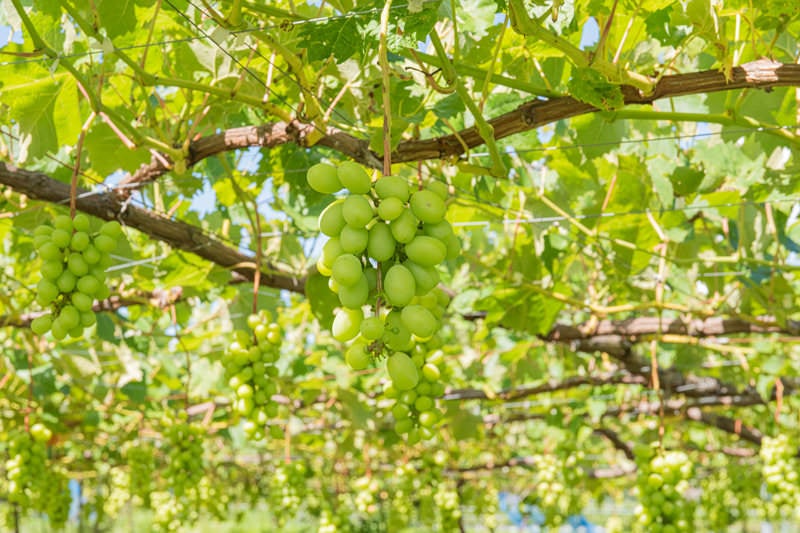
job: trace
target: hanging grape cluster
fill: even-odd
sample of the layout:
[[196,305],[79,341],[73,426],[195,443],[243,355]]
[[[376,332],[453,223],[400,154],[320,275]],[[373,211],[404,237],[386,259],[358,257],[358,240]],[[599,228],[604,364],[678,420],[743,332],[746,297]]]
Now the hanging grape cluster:
[[42,277],[37,287],[37,302],[44,307],[49,307],[50,312],[33,320],[30,327],[35,333],[41,335],[51,330],[55,339],[60,340],[67,336],[78,337],[83,334],[83,329],[95,324],[96,318],[92,307],[95,299],[106,299],[110,294],[106,281],[105,269],[113,263],[110,254],[117,246],[118,241],[125,238],[120,225],[117,221],[102,222],[78,213],[73,219],[65,215],[56,216],[52,225],[40,225],[34,232],[34,244],[42,260],[41,271]]
[[171,421],[164,430],[165,444],[165,452],[167,456],[166,467],[162,474],[163,479],[167,480],[171,490],[179,497],[196,488],[204,474],[203,453],[203,438],[205,434],[205,430],[202,426],[182,420]]
[[681,451],[667,451],[651,446],[638,446],[635,451],[638,470],[636,480],[640,503],[636,511],[636,524],[640,530],[656,533],[673,533],[694,531],[694,504],[686,498],[685,494],[690,485],[688,481],[692,475],[693,466],[687,454]]
[[387,523],[391,531],[400,531],[406,528],[411,521],[413,508],[413,502],[417,495],[419,484],[418,473],[411,462],[396,466],[392,480],[392,492],[390,493]]
[[31,426],[30,432],[24,431],[13,432],[10,436],[8,446],[9,458],[5,465],[7,482],[8,502],[19,505],[22,509],[34,509],[41,510],[41,499],[47,474],[47,460],[46,443],[52,436],[51,432],[43,424],[37,423]]
[[[346,361],[355,370],[365,369],[375,358],[387,357],[386,366],[394,388],[400,392],[413,390],[419,384],[421,371],[409,355],[417,341],[429,340],[440,328],[440,321],[449,299],[436,289],[440,278],[436,267],[447,259],[456,257],[460,250],[459,242],[445,216],[447,187],[437,181],[424,188],[413,192],[405,180],[396,176],[385,176],[372,183],[367,173],[356,163],[346,162],[337,167],[319,163],[308,170],[307,181],[314,190],[327,194],[346,188],[350,194],[331,203],[319,217],[320,231],[330,238],[325,244],[316,268],[324,275],[330,276],[329,285],[338,295],[341,307],[335,314],[332,329],[333,337],[342,342],[354,341],[346,353]],[[365,317],[364,306],[369,309]]]
[[129,475],[120,467],[115,467],[108,470],[107,482],[104,493],[103,503],[103,514],[112,518],[116,518],[120,512],[127,504],[131,499]]
[[287,464],[278,464],[275,468],[274,474],[269,478],[269,498],[270,508],[276,515],[279,523],[282,527],[290,517],[295,515],[303,500],[307,491],[307,467],[300,462],[294,462]]
[[411,360],[421,377],[410,390],[400,391],[396,389],[393,383],[384,390],[384,394],[387,398],[395,400],[391,410],[395,423],[395,431],[401,435],[406,435],[409,444],[415,444],[422,439],[432,438],[434,434],[432,430],[442,417],[442,412],[437,406],[437,399],[445,393],[444,378],[450,371],[445,362],[444,352],[437,350],[427,353],[422,345],[418,345],[414,350]]
[[452,480],[439,479],[433,498],[435,504],[438,511],[439,522],[442,531],[457,531],[460,529],[458,525],[462,515],[459,495],[454,483]]
[[577,496],[577,488],[583,480],[583,474],[578,464],[583,455],[579,452],[562,449],[555,453],[549,453],[535,456],[533,479],[535,490],[528,499],[538,507],[544,516],[544,524],[549,527],[558,527],[565,523],[567,518],[581,509],[580,500]]
[[72,501],[69,486],[69,480],[65,474],[58,470],[50,470],[43,485],[42,500],[42,511],[47,515],[49,523],[54,530],[61,530],[67,522]]
[[146,443],[141,442],[129,443],[125,453],[129,470],[129,485],[131,495],[139,500],[137,503],[145,507],[150,507],[150,494],[152,490],[152,476],[155,469],[155,457],[153,447]]
[[702,518],[707,528],[712,531],[726,531],[735,523],[746,520],[751,510],[759,510],[761,502],[758,492],[760,484],[760,471],[750,465],[726,460],[724,465],[714,465],[713,472],[702,480],[702,493],[699,507],[702,511]]
[[224,360],[226,376],[235,395],[234,410],[240,415],[246,418],[243,427],[246,435],[253,440],[260,440],[264,438],[264,429],[268,421],[275,418],[279,413],[279,404],[275,403],[272,398],[278,391],[277,379],[278,370],[275,364],[279,357],[279,350],[282,338],[280,327],[274,322],[270,313],[264,309],[257,314],[249,315],[247,322],[250,332],[237,331],[235,341],[229,345]]
[[763,462],[762,473],[769,499],[765,503],[766,515],[767,519],[790,519],[797,516],[800,499],[800,485],[798,477],[797,445],[791,443],[786,434],[781,434],[776,437],[763,437],[760,452],[760,456]]
[[374,515],[378,510],[376,496],[380,489],[380,485],[377,479],[370,476],[362,476],[352,481],[352,486],[355,492],[354,501],[357,511],[363,515]]

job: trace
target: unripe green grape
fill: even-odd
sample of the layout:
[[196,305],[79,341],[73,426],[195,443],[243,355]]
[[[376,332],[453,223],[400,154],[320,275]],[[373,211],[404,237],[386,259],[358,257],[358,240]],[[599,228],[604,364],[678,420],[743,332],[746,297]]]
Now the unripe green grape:
[[390,227],[392,235],[396,241],[404,244],[412,241],[417,233],[418,220],[410,210],[405,210],[399,217],[391,222]]
[[[421,368],[425,363],[425,358],[423,354],[419,350],[415,350],[415,354],[411,356],[414,363],[417,368]],[[421,348],[418,344],[416,348]],[[402,313],[401,316],[402,319]]]
[[432,267],[425,267],[411,261],[405,261],[403,264],[413,275],[415,282],[415,294],[418,296],[422,296],[428,294],[439,282],[440,278],[437,270]]
[[70,248],[77,252],[81,252],[85,250],[89,246],[90,242],[90,238],[88,234],[84,232],[77,232],[72,235],[70,243]]
[[406,180],[396,176],[384,176],[377,180],[374,187],[379,198],[384,199],[391,197],[397,198],[403,202],[407,202],[410,194],[410,189]]
[[370,177],[360,164],[348,161],[339,164],[337,171],[337,175],[342,185],[354,194],[369,194],[371,187],[371,182]]
[[342,230],[339,237],[342,250],[346,253],[355,254],[361,254],[367,247],[369,238],[369,234],[365,228],[356,228],[346,225]]
[[337,192],[342,188],[342,184],[339,179],[337,169],[335,166],[325,163],[318,163],[309,168],[306,178],[309,185],[312,189],[323,194],[331,194]]
[[81,325],[84,329],[90,327],[96,323],[96,314],[92,311],[88,311],[80,313],[80,319]]
[[441,181],[433,180],[427,184],[426,189],[436,194],[440,198],[444,201],[446,201],[449,195],[448,185]]
[[53,223],[54,228],[62,230],[71,233],[73,229],[73,224],[72,220],[69,216],[65,215],[59,215],[54,218]]
[[388,225],[379,222],[372,227],[369,232],[367,250],[368,255],[377,261],[382,262],[388,260],[395,254],[396,242]]
[[420,338],[427,338],[432,336],[438,328],[438,322],[431,312],[421,305],[409,305],[402,310],[401,315],[404,324],[409,330],[413,334]]
[[51,243],[51,239],[49,235],[34,235],[33,240],[33,245],[37,251],[41,249],[45,244]]
[[343,308],[336,312],[332,326],[332,333],[335,339],[341,342],[346,342],[356,337],[360,331],[360,326],[363,319],[363,313],[361,309],[351,309]]
[[418,235],[409,243],[405,246],[405,252],[410,260],[422,266],[431,267],[439,264],[445,260],[447,253],[447,248],[442,242],[435,238],[424,235]]
[[374,215],[373,207],[366,195],[351,195],[344,200],[342,213],[347,225],[357,228],[363,228],[371,221]]
[[80,314],[77,308],[71,305],[65,305],[61,310],[59,314],[59,319],[64,327],[68,330],[72,329],[80,325]]
[[396,219],[403,213],[406,208],[405,203],[398,198],[390,197],[381,201],[377,209],[377,213],[380,218],[386,221],[391,221]]
[[115,239],[104,234],[100,234],[95,237],[93,245],[96,247],[99,252],[105,253],[109,253],[113,252],[116,248],[116,241]]
[[420,413],[419,418],[419,424],[425,428],[430,428],[434,426],[438,420],[438,416],[437,416],[435,411],[426,411]]
[[42,236],[49,237],[52,233],[54,229],[52,226],[46,225],[41,225],[43,226],[38,226],[34,229],[33,234],[35,237]]
[[88,311],[92,309],[93,301],[91,297],[81,292],[74,292],[71,296],[71,301],[72,303],[78,311]]
[[446,243],[450,236],[454,234],[451,224],[447,220],[443,220],[435,224],[429,224],[427,223],[423,225],[423,234],[436,238],[444,243]]
[[63,254],[59,248],[52,242],[48,242],[39,248],[38,252],[43,261],[63,261]]
[[412,194],[410,200],[410,206],[416,217],[420,220],[425,223],[435,224],[441,222],[444,218],[446,207],[444,201],[436,194],[428,190],[421,190]]
[[386,364],[388,373],[392,381],[393,387],[399,391],[408,391],[414,388],[419,381],[419,375],[416,367],[411,359],[406,353],[400,352],[394,352],[387,360]]
[[52,323],[52,315],[48,313],[48,314],[40,316],[32,320],[30,327],[33,332],[38,335],[42,335],[49,331],[51,327]]
[[89,275],[86,275],[79,278],[76,284],[78,291],[87,295],[92,296],[97,293],[101,285],[99,281],[93,276]]
[[79,232],[90,232],[91,228],[91,222],[88,216],[82,213],[77,213],[74,218],[72,222],[74,229]]
[[53,337],[57,340],[63,340],[67,335],[69,328],[66,328],[63,322],[60,317],[56,317],[52,322],[51,326],[51,330]]
[[95,265],[101,260],[102,256],[95,246],[90,243],[85,250],[81,254],[87,264],[91,265]]
[[334,260],[344,253],[344,252],[338,237],[332,237],[324,244],[321,256],[325,265],[329,268],[332,267]]
[[83,258],[81,254],[77,253],[73,253],[69,255],[67,264],[69,271],[77,278],[86,275],[89,271],[89,267]]
[[368,282],[365,276],[363,274],[356,284],[351,286],[341,286],[338,292],[339,300],[344,307],[355,309],[365,305],[367,301],[369,293]]
[[68,231],[57,229],[51,234],[51,242],[56,246],[61,249],[67,248],[69,246],[71,239],[71,235]]
[[123,237],[123,233],[122,228],[119,222],[115,220],[110,220],[103,223],[99,230],[100,233],[108,236],[116,240]]
[[322,255],[316,262],[315,266],[316,266],[318,272],[324,276],[329,277],[332,273],[330,266],[326,264]]
[[409,304],[415,294],[416,287],[414,277],[410,271],[404,266],[399,264],[394,264],[387,272],[384,279],[383,287],[385,295],[389,304],[396,307],[401,307]]
[[79,338],[83,336],[83,329],[80,325],[80,324],[69,330],[68,335],[73,338]]
[[58,286],[48,279],[41,279],[37,286],[37,301],[42,305],[48,305],[56,299],[59,293],[59,289]]
[[361,262],[356,256],[349,254],[343,254],[336,259],[332,267],[332,278],[341,286],[352,286],[359,282],[363,274]]
[[68,293],[72,292],[75,288],[77,281],[77,277],[69,270],[65,270],[59,277],[56,282],[58,289],[63,293]]
[[397,351],[410,350],[413,346],[410,332],[403,323],[400,311],[392,311],[386,316],[384,328],[384,334],[382,338],[383,342],[391,349]]
[[59,261],[44,261],[41,266],[42,277],[49,280],[56,280],[60,276],[63,271],[63,262]]
[[446,242],[446,250],[447,248],[446,259],[449,260],[453,260],[458,258],[461,253],[461,243],[456,235],[451,235]]
[[332,277],[328,279],[328,286],[330,290],[336,294],[340,293],[339,292],[340,286],[333,277]]
[[115,262],[109,253],[101,253],[98,249],[98,253],[100,253],[100,258],[98,262],[94,265],[103,272]]
[[395,426],[395,430],[397,434],[402,435],[409,433],[413,428],[413,421],[408,418],[396,421]]
[[434,401],[430,397],[426,396],[419,396],[415,401],[414,406],[417,410],[421,412],[430,411],[434,406]]
[[381,338],[384,332],[384,324],[380,317],[374,316],[363,319],[360,329],[362,337],[368,340],[373,341]]
[[345,354],[345,358],[346,362],[350,368],[357,371],[362,370],[368,367],[372,359],[367,348],[367,343],[357,341],[348,348]]
[[110,288],[106,285],[101,285],[97,292],[95,296],[97,300],[103,300],[107,299],[110,295],[111,293]]
[[435,365],[430,363],[426,363],[422,368],[422,373],[426,380],[432,383],[436,382],[440,379],[441,375],[439,368]]
[[343,206],[344,200],[338,199],[327,206],[320,215],[319,222],[320,231],[324,234],[330,237],[338,237],[342,229],[346,224],[343,214]]

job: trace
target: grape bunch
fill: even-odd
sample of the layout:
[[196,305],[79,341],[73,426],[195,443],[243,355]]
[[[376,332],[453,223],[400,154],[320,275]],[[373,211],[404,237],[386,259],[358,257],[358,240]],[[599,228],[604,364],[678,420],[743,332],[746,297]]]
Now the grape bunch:
[[692,474],[693,466],[687,454],[681,451],[667,451],[651,446],[637,446],[635,450],[638,470],[636,480],[640,503],[636,510],[636,525],[641,530],[656,533],[673,533],[694,531],[694,504],[685,497]]
[[191,524],[189,515],[186,504],[173,493],[169,492],[159,491],[151,494],[153,512],[153,527],[154,531],[168,533],[180,530],[182,526]]
[[155,457],[153,448],[148,444],[141,442],[130,443],[125,452],[126,457],[129,470],[129,485],[131,495],[139,500],[139,504],[149,508],[150,505],[150,494],[152,490],[152,476],[155,469]]
[[538,506],[544,516],[544,524],[549,527],[560,527],[570,515],[580,510],[579,500],[576,496],[576,490],[582,480],[583,475],[578,463],[582,456],[579,452],[571,452],[567,450],[559,450],[560,455],[551,453],[534,456],[535,470],[533,476],[535,491],[531,496],[532,502]]
[[390,531],[401,531],[408,527],[411,521],[414,500],[418,495],[420,481],[416,469],[411,462],[396,466],[392,480],[392,488],[389,500],[390,506],[388,511],[387,524]]
[[58,470],[50,470],[47,475],[43,486],[41,510],[47,515],[49,523],[54,530],[61,530],[67,522],[72,501],[68,477]]
[[374,515],[378,510],[376,496],[379,492],[380,486],[376,478],[368,476],[363,476],[356,479],[352,482],[352,486],[356,493],[354,499],[355,506],[359,513],[363,515]]
[[226,376],[229,384],[235,393],[234,410],[246,419],[243,426],[246,436],[257,441],[264,438],[264,429],[268,421],[275,418],[279,413],[279,405],[271,399],[278,391],[277,380],[278,370],[275,364],[279,357],[279,351],[282,338],[281,330],[268,311],[262,310],[257,314],[249,315],[247,323],[251,333],[239,330],[235,334],[236,340],[229,345],[224,360]]
[[34,232],[34,244],[42,260],[41,269],[42,278],[37,285],[37,302],[44,307],[49,307],[50,312],[33,320],[31,324],[31,330],[40,336],[51,330],[55,339],[62,340],[67,336],[80,337],[84,328],[92,326],[96,320],[93,305],[95,299],[105,299],[111,294],[106,282],[105,269],[113,263],[110,254],[117,246],[117,241],[124,238],[120,223],[113,221],[102,223],[97,219],[91,219],[83,214],[77,214],[74,219],[64,215],[56,216],[52,225],[40,225]]
[[107,484],[103,501],[103,511],[104,515],[114,518],[118,516],[121,510],[127,505],[131,498],[130,485],[130,481],[129,477],[123,469],[119,467],[115,467],[110,469],[108,473]]
[[800,483],[798,483],[798,476],[797,445],[791,443],[786,434],[781,434],[776,437],[763,437],[759,456],[763,460],[762,473],[769,498],[765,503],[766,519],[791,519],[796,516],[797,510],[800,505]]
[[186,422],[182,416],[180,420],[170,422],[164,430],[167,464],[162,476],[169,484],[170,488],[179,499],[196,488],[204,474],[203,453],[203,438],[206,430],[200,425]]
[[7,481],[8,501],[23,508],[41,510],[41,498],[44,481],[47,476],[47,466],[46,443],[53,435],[47,427],[40,423],[35,423],[30,428],[29,432],[22,431],[11,434],[8,444],[8,450],[9,458],[5,465]]
[[440,320],[448,301],[446,295],[434,290],[439,282],[438,264],[458,256],[460,245],[451,226],[445,219],[447,188],[444,184],[435,182],[422,189],[413,192],[405,180],[397,176],[385,176],[372,183],[368,174],[357,163],[345,162],[336,167],[321,162],[308,170],[307,179],[312,189],[328,195],[346,187],[349,193],[346,197],[336,199],[319,216],[319,230],[329,238],[316,265],[320,273],[330,277],[329,286],[337,293],[341,306],[335,315],[332,327],[333,337],[342,342],[354,341],[346,353],[346,361],[354,369],[364,369],[376,358],[387,356],[387,369],[395,389],[401,392],[414,389],[420,379],[420,372],[408,354],[416,342],[431,338],[440,328]]
[[410,390],[398,391],[393,382],[383,391],[386,397],[395,400],[391,410],[395,423],[395,431],[400,435],[406,435],[409,444],[415,444],[423,439],[427,440],[434,436],[433,428],[442,419],[442,412],[436,405],[436,399],[444,394],[445,388],[442,378],[449,373],[449,368],[445,364],[444,352],[436,350],[428,354],[422,346],[418,345],[415,349],[411,360],[421,377]]
[[746,520],[750,509],[760,509],[761,501],[758,492],[761,483],[759,470],[743,463],[726,460],[724,465],[717,464],[712,466],[713,470],[702,482],[702,491],[699,508],[702,512],[702,517],[708,530],[713,531],[727,531],[735,523]]
[[461,504],[458,492],[452,480],[442,480],[437,484],[436,491],[433,496],[433,499],[437,509],[441,531],[459,531],[459,523],[462,514],[460,506]]
[[294,516],[303,500],[307,491],[306,479],[308,472],[306,466],[300,462],[296,461],[288,464],[278,464],[269,482],[269,502],[271,511],[276,515],[279,525],[283,526],[290,517]]

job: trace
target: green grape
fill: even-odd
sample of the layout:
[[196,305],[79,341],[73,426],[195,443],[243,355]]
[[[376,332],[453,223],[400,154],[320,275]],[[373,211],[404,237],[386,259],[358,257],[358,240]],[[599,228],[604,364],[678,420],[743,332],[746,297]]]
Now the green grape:
[[60,276],[63,271],[64,266],[62,261],[43,261],[41,268],[42,278],[49,280],[56,280]]
[[101,284],[94,276],[90,275],[86,275],[81,277],[77,282],[76,287],[80,292],[90,296],[95,294],[101,289]]
[[435,238],[423,235],[419,235],[406,245],[405,250],[407,255],[410,260],[424,267],[432,267],[444,261],[447,253],[447,248],[442,242]]
[[338,293],[340,303],[345,307],[353,309],[359,308],[366,304],[369,293],[368,281],[365,275],[362,274],[362,276],[356,284],[351,286],[340,286]]
[[59,291],[59,287],[51,281],[47,279],[42,279],[37,285],[37,301],[43,305],[47,305],[52,302],[58,297]]
[[70,244],[71,240],[71,234],[67,231],[59,229],[55,229],[52,233],[50,238],[52,243],[56,246],[61,249],[67,248]]
[[63,254],[61,250],[52,241],[44,244],[38,250],[40,257],[45,261],[63,261]]
[[328,268],[332,267],[333,263],[338,257],[344,253],[344,251],[338,237],[332,237],[324,244],[322,251],[322,259],[324,263]]
[[43,335],[51,329],[52,321],[52,315],[48,313],[48,314],[40,316],[32,320],[31,325],[31,330],[38,335]]
[[94,265],[100,262],[103,256],[97,248],[91,244],[81,253],[81,254],[86,263],[90,265]]
[[343,208],[344,200],[339,199],[328,205],[322,212],[319,217],[319,226],[322,233],[330,237],[338,237],[342,230],[346,224],[343,214]]
[[374,187],[377,194],[381,199],[385,199],[393,197],[398,199],[404,203],[408,201],[410,194],[410,189],[407,182],[402,178],[395,176],[384,176],[377,180]]
[[430,311],[421,305],[409,305],[402,310],[401,315],[404,324],[409,330],[413,334],[420,338],[427,338],[432,336],[438,328],[438,324],[436,319]]
[[345,357],[346,363],[354,370],[362,370],[368,367],[372,359],[370,353],[368,352],[366,343],[360,342],[355,342],[346,350]]
[[351,340],[359,334],[361,323],[363,319],[363,311],[360,309],[350,309],[344,308],[336,312],[332,327],[332,333],[335,339],[344,342]]
[[407,259],[403,264],[413,275],[415,282],[415,294],[418,296],[422,296],[428,294],[432,289],[438,285],[440,279],[438,273],[434,267],[425,267]]
[[360,281],[363,275],[361,262],[356,256],[349,254],[343,254],[336,259],[332,267],[332,277],[339,285],[348,286],[354,285]]
[[52,322],[51,326],[51,330],[53,337],[57,340],[63,340],[67,335],[70,328],[66,327],[60,317],[56,317]]
[[369,234],[365,228],[355,228],[348,225],[343,228],[339,236],[341,247],[344,253],[353,254],[361,254],[367,247],[369,239]]
[[440,372],[437,366],[431,363],[426,363],[422,368],[422,373],[425,379],[430,382],[435,382],[439,380],[441,376]]
[[65,231],[71,233],[73,229],[73,224],[72,220],[69,216],[65,215],[59,215],[54,218],[53,224],[54,228]]
[[[81,292],[73,292],[72,295],[71,300],[74,307],[79,311],[88,311],[92,309],[93,303],[93,299],[89,296]],[[78,321],[80,324],[80,317]]]
[[369,194],[372,184],[369,176],[359,164],[348,161],[339,164],[337,171],[338,178],[342,185],[354,194]]
[[431,181],[426,185],[426,189],[434,193],[438,196],[444,201],[446,201],[449,195],[448,185],[440,181]]
[[99,233],[100,233],[115,239],[120,239],[124,236],[121,225],[118,221],[114,220],[104,222],[99,229]]
[[67,330],[74,328],[80,324],[80,314],[77,308],[71,305],[65,305],[61,310],[59,315],[59,319]]
[[100,234],[95,237],[93,244],[99,252],[103,253],[108,254],[112,252],[116,249],[117,244],[114,238],[108,236],[104,234]]
[[66,294],[71,293],[75,289],[77,281],[77,277],[69,270],[65,270],[59,277],[56,282],[57,287],[60,292]]
[[347,225],[357,228],[364,228],[372,219],[374,215],[373,208],[367,196],[365,195],[351,195],[344,199],[342,213]]
[[397,197],[389,197],[382,200],[378,207],[377,212],[378,216],[383,220],[388,221],[392,221],[399,217],[403,213],[406,208],[405,203]]
[[415,216],[420,220],[425,223],[435,224],[441,222],[444,218],[446,207],[444,201],[434,192],[427,190],[421,190],[412,194],[410,198],[410,206]]
[[338,176],[337,169],[335,166],[324,163],[318,163],[309,168],[307,175],[307,180],[310,187],[316,191],[325,194],[330,194],[336,192],[342,188],[342,184]]
[[394,352],[387,360],[387,370],[392,381],[393,387],[400,391],[404,391],[413,389],[419,381],[419,375],[416,367],[409,356],[402,352]]
[[386,317],[384,329],[384,333],[382,339],[389,349],[397,351],[407,350],[411,349],[413,345],[410,332],[402,320],[401,312],[397,311],[391,311]]
[[395,240],[388,225],[379,222],[372,227],[369,232],[367,250],[369,256],[379,262],[387,261],[395,254],[396,244]]
[[449,222],[447,220],[443,220],[438,223],[433,224],[427,223],[423,225],[423,234],[433,237],[445,243],[454,234],[453,229]]
[[88,233],[82,232],[77,232],[72,235],[70,243],[70,248],[75,251],[81,252],[87,249],[90,243],[90,237]]
[[380,317],[374,316],[363,319],[361,324],[360,331],[363,337],[368,340],[373,341],[381,338],[384,332],[384,324]]
[[91,229],[91,222],[88,216],[82,213],[77,213],[72,221],[73,226],[76,232],[80,232],[89,233]]
[[401,307],[410,303],[415,294],[416,286],[413,274],[404,266],[399,264],[394,264],[386,273],[383,284],[384,292],[388,302],[391,306]]
[[390,223],[390,227],[392,235],[397,242],[405,244],[411,242],[417,234],[417,227],[419,222],[412,212],[409,210],[405,210],[402,214]]

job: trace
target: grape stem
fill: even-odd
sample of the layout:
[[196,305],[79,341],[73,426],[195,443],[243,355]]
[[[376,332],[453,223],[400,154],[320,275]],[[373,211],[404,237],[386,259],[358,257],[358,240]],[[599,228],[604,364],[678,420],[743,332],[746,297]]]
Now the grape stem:
[[379,61],[382,74],[382,92],[384,113],[383,130],[383,146],[384,150],[383,159],[383,175],[391,175],[391,117],[390,94],[390,68],[388,60],[388,48],[387,39],[389,15],[391,9],[392,1],[387,0],[384,5],[381,15],[380,22],[379,45]]
[[85,137],[89,127],[96,115],[93,110],[83,125],[79,135],[76,149],[75,162],[71,178],[70,191],[70,216],[73,220],[76,214],[77,206],[77,182],[80,171],[81,159],[81,155]]

